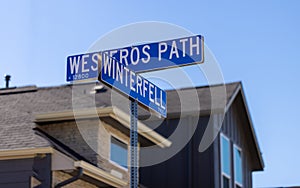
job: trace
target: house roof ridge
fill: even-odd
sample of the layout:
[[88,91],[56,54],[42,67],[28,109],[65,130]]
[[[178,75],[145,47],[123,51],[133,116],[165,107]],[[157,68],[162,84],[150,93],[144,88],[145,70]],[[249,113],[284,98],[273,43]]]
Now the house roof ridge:
[[[70,87],[74,84],[67,83],[65,84],[49,86],[42,86],[32,85],[28,85],[17,87],[4,88],[0,88],[0,95],[18,93],[31,92],[33,91],[42,90],[57,89],[66,87]],[[220,83],[208,85],[200,85],[193,87],[189,86],[176,89],[166,89],[167,92],[178,90],[200,89],[205,88],[212,87],[216,87],[224,85],[225,86],[236,84],[241,84],[241,81],[235,81],[231,82],[225,83]],[[92,82],[85,82],[81,83],[76,83],[76,85],[88,85],[95,84]]]
[[33,92],[38,90],[38,87],[35,85],[28,85],[26,86],[17,87],[1,88],[0,91],[0,95],[6,95],[20,93]]
[[[213,87],[216,87],[224,85],[225,86],[237,84],[241,84],[243,82],[239,81],[234,81],[236,82],[221,83],[214,84],[208,85],[199,86],[201,85],[193,87],[188,86],[190,87],[186,87],[178,88],[178,90],[183,90],[198,89]],[[166,91],[168,92],[169,91],[174,91],[177,89],[167,89]]]

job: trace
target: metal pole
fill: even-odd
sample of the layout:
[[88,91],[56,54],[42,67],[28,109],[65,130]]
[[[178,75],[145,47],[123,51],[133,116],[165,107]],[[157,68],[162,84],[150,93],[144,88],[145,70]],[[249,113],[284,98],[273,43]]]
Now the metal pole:
[[131,100],[130,105],[130,158],[131,156],[130,165],[130,188],[138,188],[138,147],[137,149],[138,141],[137,120],[137,101],[135,100]]

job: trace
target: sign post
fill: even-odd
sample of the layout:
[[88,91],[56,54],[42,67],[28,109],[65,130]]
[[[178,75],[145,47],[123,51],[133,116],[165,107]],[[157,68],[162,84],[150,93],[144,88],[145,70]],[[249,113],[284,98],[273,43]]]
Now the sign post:
[[159,114],[165,118],[167,115],[167,108],[166,92],[148,80],[142,77],[139,73],[190,65],[197,63],[199,64],[204,62],[204,39],[200,34],[192,36],[169,40],[145,44],[98,52],[69,56],[67,59],[67,81],[91,80],[95,80],[99,78],[100,63],[101,65],[101,81],[111,87],[116,89],[125,95],[129,97],[130,101],[130,188],[138,188],[138,130],[137,126],[138,118],[138,103],[147,108]]
[[137,188],[138,186],[138,149],[137,147],[138,143],[138,139],[137,120],[137,114],[138,116],[137,109],[137,101],[135,100],[131,100],[130,103],[130,157],[130,188]]

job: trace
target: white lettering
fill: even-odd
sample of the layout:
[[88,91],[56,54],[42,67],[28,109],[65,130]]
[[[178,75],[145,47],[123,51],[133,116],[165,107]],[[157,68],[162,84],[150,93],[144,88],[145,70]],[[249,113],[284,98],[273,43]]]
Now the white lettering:
[[88,67],[87,69],[85,69],[85,65],[87,64],[86,58],[89,58],[89,54],[86,54],[82,56],[82,73],[86,72],[90,72],[89,71]]
[[125,81],[126,88],[128,85],[128,81],[127,81],[128,79],[128,75],[129,69],[125,67],[124,66],[125,74],[125,79],[126,83]]
[[[71,74],[74,74],[74,70],[75,70],[75,74],[79,73],[78,72],[79,66],[80,62],[79,64],[80,60],[80,56],[78,56],[78,59],[75,57],[77,56],[73,57],[73,60],[72,57],[69,57],[70,64]],[[77,61],[75,60],[77,59]]]
[[115,64],[117,63],[115,59],[111,59],[112,63],[112,78],[115,79]]
[[[133,47],[131,51],[131,52],[130,56],[132,65],[136,65],[139,61],[140,57],[139,49],[137,47]],[[136,60],[134,60],[134,52],[136,52]]]
[[111,59],[107,53],[106,51],[104,54],[103,52],[104,60],[103,66],[104,68],[104,74],[107,74],[107,70],[108,71],[108,75],[111,76],[111,61],[112,63]]
[[160,105],[162,109],[166,109],[164,105],[163,107],[163,92],[164,91],[160,90]]
[[130,89],[133,91],[135,91],[135,88],[133,86],[134,82],[134,78],[133,78],[135,75],[136,74],[132,71],[130,71]]
[[147,90],[148,90],[146,84],[148,84],[148,82],[145,78],[144,80],[143,85],[143,96],[144,98]]
[[91,68],[93,71],[97,71],[98,69],[98,61],[99,63],[101,58],[100,54],[96,53],[92,55],[92,61],[95,65],[94,67],[92,64]]
[[116,79],[118,82],[120,78],[120,83],[123,84],[123,69],[124,69],[122,64],[115,62],[117,66],[116,67]]
[[113,55],[117,53],[117,50],[114,50],[110,51],[110,57],[108,58],[113,58]]
[[[126,49],[121,49],[120,52],[120,63],[123,64],[123,58],[126,65],[127,67],[128,65],[128,59],[127,61],[128,54],[128,50]],[[122,53],[125,52],[125,54]]]
[[[167,43],[163,42],[159,43],[158,60],[161,61],[161,56],[163,52],[164,54],[167,50]],[[161,47],[164,46],[164,48]]]
[[179,41],[181,42],[182,46],[183,57],[187,56],[186,55],[186,42],[189,40],[186,38],[184,39],[180,39]]
[[142,58],[142,62],[144,63],[148,63],[150,60],[150,56],[149,52],[146,51],[147,48],[149,51],[150,47],[149,45],[144,45],[146,46],[143,46],[142,50],[143,54],[147,56],[147,58]]
[[140,95],[143,96],[142,91],[142,78],[138,75],[136,76],[137,78],[136,84],[137,83],[136,89],[136,93],[139,93],[140,91]]
[[154,89],[155,93],[155,104],[158,106],[160,106],[160,104],[157,99],[159,98],[157,95],[157,87],[154,88],[155,90]]
[[117,51],[118,50],[114,50],[110,51],[110,58],[109,56],[110,61],[114,62],[112,64],[112,78],[115,79],[115,64],[117,63],[114,57],[113,57],[115,53],[116,55]]
[[154,103],[154,98],[150,97],[153,95],[153,92],[151,88],[154,88],[154,86],[150,81],[149,86],[149,98],[150,102]]
[[178,59],[179,57],[179,56],[176,43],[175,39],[172,43],[171,50],[169,57],[169,59],[172,59],[173,57],[174,52],[176,56]]
[[193,54],[193,48],[196,48],[196,52],[198,56],[200,52],[199,45],[199,38],[197,35],[196,39],[196,43],[194,45],[193,42],[193,37],[190,38],[190,56],[194,55]]

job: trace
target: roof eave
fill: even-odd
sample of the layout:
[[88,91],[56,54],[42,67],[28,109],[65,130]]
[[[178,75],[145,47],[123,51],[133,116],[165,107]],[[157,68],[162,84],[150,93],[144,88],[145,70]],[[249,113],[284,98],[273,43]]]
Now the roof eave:
[[0,150],[0,160],[16,159],[33,158],[37,155],[42,154],[53,153],[53,148],[51,147],[36,147],[34,148],[24,148],[16,149],[10,150],[12,149],[4,150]]
[[75,161],[74,163],[74,167],[79,167],[83,169],[83,173],[90,177],[103,182],[111,186],[118,187],[124,187],[128,185],[128,182],[125,181],[116,177],[109,173],[99,168],[84,161]]
[[242,97],[242,98],[246,112],[246,115],[248,119],[250,126],[251,133],[253,140],[254,141],[257,154],[257,155],[259,159],[259,168],[255,168],[256,171],[263,170],[265,165],[263,160],[262,155],[258,142],[256,134],[254,128],[253,123],[248,106],[245,96],[243,88],[241,81],[235,90],[233,94],[229,100],[226,106],[225,113],[229,109],[232,104],[234,100],[238,95],[240,92]]
[[[35,121],[35,123],[41,124],[42,123],[73,120],[76,118],[77,119],[100,118],[98,117],[110,117],[116,120],[122,124],[124,126],[129,129],[130,129],[130,117],[129,115],[118,108],[113,106],[114,107],[109,107],[92,109],[88,109],[77,111],[68,111],[49,113],[40,114],[36,114]],[[156,144],[163,148],[168,147],[172,144],[171,141],[165,138],[144,124],[142,122],[138,121],[138,133],[147,139],[155,144]]]

